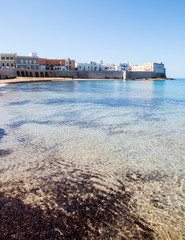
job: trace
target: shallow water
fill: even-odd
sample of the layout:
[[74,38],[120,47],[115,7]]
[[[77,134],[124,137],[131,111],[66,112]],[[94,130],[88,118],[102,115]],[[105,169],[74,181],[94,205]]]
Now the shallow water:
[[[0,177],[2,194],[6,200],[11,198],[12,203],[18,198],[26,206],[33,208],[41,207],[45,222],[54,222],[56,226],[50,226],[48,231],[40,230],[40,238],[51,239],[115,239],[185,239],[185,189],[184,185],[185,173],[185,79],[179,79],[172,81],[88,81],[12,84],[0,88]],[[24,235],[24,231],[13,230],[23,239],[30,236]],[[4,228],[4,237],[12,237],[11,232]],[[62,218],[63,225],[58,225]]]

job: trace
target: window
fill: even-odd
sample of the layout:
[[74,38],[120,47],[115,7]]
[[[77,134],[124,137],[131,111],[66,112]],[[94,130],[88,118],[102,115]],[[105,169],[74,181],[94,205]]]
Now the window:
[[7,55],[6,60],[9,60],[9,56],[8,57]]
[[36,60],[34,60],[34,64],[36,64]]
[[7,62],[7,66],[9,66],[9,62]]
[[11,67],[13,67],[13,62],[11,62]]
[[13,60],[13,57],[11,55],[10,60]]
[[3,61],[2,66],[5,66],[5,63]]
[[2,56],[2,60],[5,60],[5,58],[6,57]]
[[29,64],[32,64],[32,60],[29,60]]
[[25,63],[28,64],[28,60],[25,60]]
[[21,64],[24,64],[24,60],[21,60]]
[[34,66],[34,69],[36,69],[36,66]]

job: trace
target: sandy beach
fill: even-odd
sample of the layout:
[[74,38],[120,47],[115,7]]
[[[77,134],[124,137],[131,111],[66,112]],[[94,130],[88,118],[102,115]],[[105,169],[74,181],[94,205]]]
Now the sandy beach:
[[[16,77],[18,78],[10,79],[6,79],[0,80],[0,84],[18,83],[35,82],[40,82],[44,81],[42,82],[64,81],[76,81],[76,80],[80,81],[84,81],[84,80],[86,81],[87,79],[80,79],[70,78],[54,77],[36,77],[38,78],[32,77]],[[88,79],[91,80],[91,81],[95,80],[99,81],[100,80],[116,80],[114,79]],[[119,80],[123,80],[121,79],[116,79]]]
[[[36,77],[38,78],[32,77],[16,77],[18,78],[8,79],[2,79],[0,80],[0,84],[9,84],[18,83],[35,82],[45,82],[62,81],[88,81],[86,80],[93,81],[113,81],[117,80],[124,81],[123,79],[89,79],[71,78],[53,77]],[[159,80],[174,80],[169,78],[165,79],[164,78],[160,78],[152,79],[154,78],[149,78],[147,79],[134,79],[137,80],[143,80],[147,81],[152,80],[150,81]]]

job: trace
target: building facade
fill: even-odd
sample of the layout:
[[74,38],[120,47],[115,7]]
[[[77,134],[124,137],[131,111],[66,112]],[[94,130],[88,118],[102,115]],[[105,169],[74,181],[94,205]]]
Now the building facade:
[[129,62],[119,63],[104,64],[102,60],[98,63],[94,62],[93,61],[85,63],[77,63],[76,66],[76,70],[83,71],[131,71],[131,64]]
[[40,69],[53,70],[65,70],[65,60],[63,59],[51,59],[43,58],[39,58],[39,67]]
[[115,65],[115,70],[118,71],[129,71],[129,64],[127,63],[118,63],[116,64]]
[[76,66],[77,70],[80,71],[113,71],[115,70],[115,66],[112,64],[104,64],[101,62],[102,63],[98,63],[91,61],[90,62],[84,63],[78,63]]
[[146,71],[144,69],[144,65],[132,65],[131,70],[132,71]]
[[111,64],[103,64],[102,60],[100,63],[93,62],[91,61],[92,62],[83,63],[79,63],[76,65],[76,69],[80,71],[129,71],[130,69],[131,68],[129,63],[121,63],[113,64],[115,63]]
[[95,62],[91,61],[92,62],[82,63],[78,63],[77,66],[77,70],[80,71],[99,71],[100,67],[100,64],[99,64]]
[[0,53],[0,68],[15,68],[16,66],[16,60],[17,56],[16,53]]
[[115,71],[115,64],[102,64],[100,67],[100,71]]
[[160,63],[145,63],[144,66],[145,71],[151,71],[157,73],[165,73],[165,70],[164,65],[161,61]]
[[39,59],[36,53],[32,53],[34,54],[30,54],[29,56],[17,56],[16,61],[16,68],[19,69],[39,69]]
[[132,67],[132,71],[144,71],[149,72],[160,73],[164,74],[166,70],[165,71],[164,64],[161,62],[157,63],[151,62],[153,63],[146,63],[139,65],[133,65]]
[[43,58],[39,58],[39,67],[40,69],[53,70],[75,70],[75,60],[72,60],[68,58],[69,59],[51,59]]
[[65,60],[65,67],[66,69],[64,70],[75,70],[75,60],[70,60],[72,59],[68,58]]

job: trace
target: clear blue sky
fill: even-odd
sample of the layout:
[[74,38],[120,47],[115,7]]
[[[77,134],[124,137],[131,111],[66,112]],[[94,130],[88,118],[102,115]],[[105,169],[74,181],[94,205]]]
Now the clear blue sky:
[[146,62],[156,62],[161,61],[165,63],[168,77],[185,77],[185,0],[90,0],[33,0],[29,1],[25,0],[0,0],[0,15],[1,19],[0,40],[0,52],[15,52],[21,55],[26,55],[32,52],[36,51],[40,57],[57,58],[65,58],[70,57],[78,62],[91,60],[96,61],[103,59],[104,63],[122,62],[126,60],[134,64],[138,64]]

